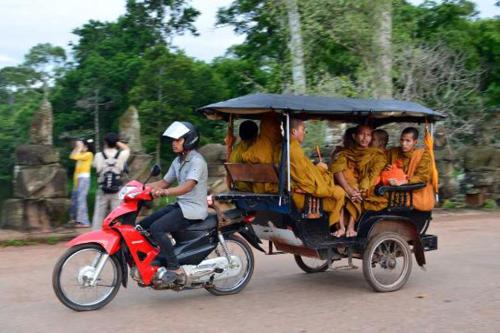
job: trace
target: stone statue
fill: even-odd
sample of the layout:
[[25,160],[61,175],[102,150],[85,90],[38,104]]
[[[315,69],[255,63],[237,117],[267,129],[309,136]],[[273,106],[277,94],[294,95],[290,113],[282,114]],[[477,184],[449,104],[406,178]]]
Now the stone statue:
[[120,139],[124,140],[128,145],[131,151],[129,159],[127,163],[128,169],[128,179],[135,179],[141,181],[145,181],[149,174],[153,157],[150,155],[145,153],[142,146],[140,131],[141,127],[139,119],[139,112],[134,106],[130,106],[120,118],[119,121],[119,131]]
[[44,97],[44,98],[38,111],[33,115],[31,128],[30,131],[30,143],[38,145],[53,145],[53,116],[51,103]]
[[143,152],[143,149],[141,141],[141,133],[140,135],[141,128],[139,120],[139,116],[138,111],[134,106],[130,106],[122,116],[120,117],[119,122],[120,138],[128,143],[128,145],[132,153],[137,152]]
[[59,163],[59,154],[52,145],[52,108],[48,100],[44,99],[38,111],[34,114],[30,134],[32,143],[18,146],[15,153],[16,162],[13,174],[13,198],[4,202],[3,213],[0,223],[0,227],[9,228],[25,231],[49,231],[67,222],[70,203],[67,192],[67,176],[66,171]]
[[226,146],[221,144],[207,144],[199,149],[200,154],[202,154],[206,161],[208,166],[208,187],[210,193],[219,193],[227,190],[226,179],[226,173],[224,165],[226,161]]

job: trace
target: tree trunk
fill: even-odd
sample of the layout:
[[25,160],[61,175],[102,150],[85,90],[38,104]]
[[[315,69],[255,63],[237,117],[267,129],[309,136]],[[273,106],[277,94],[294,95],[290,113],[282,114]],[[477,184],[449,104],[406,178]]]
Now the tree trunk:
[[94,121],[95,141],[95,145],[96,151],[100,152],[100,139],[99,141],[100,134],[99,130],[100,126],[99,119],[100,118],[99,113],[99,89],[95,89],[94,92]]
[[[156,158],[156,163],[157,165],[161,165],[161,138],[163,137],[160,137],[157,142],[156,146],[156,150],[155,154]],[[158,82],[158,89],[157,94],[158,106],[162,105],[163,95],[163,91],[162,86],[160,82]],[[159,72],[158,76],[160,80],[163,76],[164,72],[164,68],[162,66],[159,70]],[[159,116],[157,120],[158,120],[157,125],[159,130],[161,131],[163,129],[159,127],[163,124],[161,123]],[[158,110],[159,113],[162,110]]]
[[374,64],[375,68],[373,72],[377,75],[373,78],[372,82],[374,90],[374,97],[381,99],[391,99],[393,86],[392,79],[392,0],[379,0],[374,2],[375,6],[374,14],[375,16],[375,24],[376,30],[374,34],[373,42],[375,59]]
[[161,165],[161,139],[158,139],[157,144],[156,142],[155,157],[156,163],[157,165]]
[[297,0],[285,0],[289,25],[290,37],[289,47],[291,55],[292,61],[293,92],[299,94],[305,94],[306,90],[306,81],[304,60],[304,56],[300,16],[298,9]]

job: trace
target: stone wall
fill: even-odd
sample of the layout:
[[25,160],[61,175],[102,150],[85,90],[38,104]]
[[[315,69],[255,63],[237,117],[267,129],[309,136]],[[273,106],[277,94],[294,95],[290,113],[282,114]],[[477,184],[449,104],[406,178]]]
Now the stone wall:
[[202,154],[206,161],[208,166],[208,185],[210,193],[219,193],[227,190],[226,179],[226,171],[224,165],[226,161],[226,146],[221,144],[207,144],[199,149],[199,152]]
[[479,207],[483,205],[486,199],[492,199],[498,202],[500,201],[500,148],[493,146],[474,146],[466,148],[463,153],[464,158],[463,162],[463,166],[465,174],[464,180],[462,186],[465,191],[467,204],[474,207],[475,206]]
[[60,226],[68,221],[68,215],[70,204],[67,191],[67,177],[66,170],[58,163],[59,155],[52,145],[46,145],[28,144],[17,147],[15,156],[16,162],[13,173],[13,198],[9,199],[4,202],[0,227],[26,231],[47,231]]

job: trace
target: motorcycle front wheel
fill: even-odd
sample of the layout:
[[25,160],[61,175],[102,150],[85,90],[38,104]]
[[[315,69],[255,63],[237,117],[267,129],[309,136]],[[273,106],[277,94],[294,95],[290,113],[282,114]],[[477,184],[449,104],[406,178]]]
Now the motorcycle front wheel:
[[[52,281],[54,291],[59,300],[66,306],[71,309],[77,311],[85,311],[96,310],[108,304],[116,295],[120,287],[122,280],[122,272],[118,260],[113,256],[109,256],[103,248],[96,244],[83,244],[72,247],[66,251],[56,264],[53,272]],[[99,271],[101,272],[96,276]]]
[[[231,236],[227,237],[225,241],[228,249],[231,256],[238,256],[242,265],[240,273],[236,276],[227,279],[215,281],[213,282],[212,286],[206,288],[207,291],[214,295],[219,296],[235,294],[241,291],[249,282],[253,274],[254,268],[254,258],[252,250],[245,240],[240,237],[232,234]],[[220,256],[224,255],[221,243],[214,251],[213,256]]]

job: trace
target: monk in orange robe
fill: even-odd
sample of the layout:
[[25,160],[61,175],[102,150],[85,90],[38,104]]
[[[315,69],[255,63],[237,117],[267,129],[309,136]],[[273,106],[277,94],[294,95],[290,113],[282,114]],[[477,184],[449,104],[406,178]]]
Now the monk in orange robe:
[[[321,162],[315,165],[311,161],[305,154],[301,147],[305,137],[305,125],[302,120],[292,119],[290,123],[290,170],[293,190],[299,190],[318,198],[322,198],[323,210],[329,214],[329,224],[333,225],[339,222],[340,218],[340,212],[344,203],[345,192],[342,188],[334,184],[333,175],[329,172],[326,164]],[[295,204],[298,209],[303,209],[305,202],[305,194],[293,191],[292,198]]]
[[[387,163],[386,155],[384,151],[378,148],[370,147],[373,129],[365,125],[358,126],[354,135],[355,146],[351,148],[344,148],[334,156],[329,170],[335,175],[336,182],[345,190],[347,198],[339,228],[334,235],[338,237],[346,236],[354,238],[357,234],[354,228],[355,222],[362,212],[369,210],[379,211],[387,206],[387,201],[385,197],[375,195],[374,189],[378,182],[381,171],[383,170]],[[345,226],[347,221],[347,231]]]
[[393,164],[397,163],[402,166],[403,171],[407,174],[407,179],[390,185],[403,185],[409,183],[426,183],[426,188],[413,192],[414,207],[419,210],[428,211],[434,207],[435,201],[435,194],[432,188],[432,174],[433,162],[430,154],[427,150],[420,148],[416,148],[418,141],[418,137],[419,133],[417,129],[413,127],[408,127],[402,131],[400,139],[400,147],[395,147],[389,150],[388,155],[388,165],[385,169],[390,169]]
[[[274,113],[269,113],[264,115],[260,123],[260,134],[254,142],[241,156],[244,163],[267,164],[279,164],[281,154],[281,143],[282,139],[279,116]],[[278,185],[269,183],[252,183],[252,191],[256,193],[278,193]]]

